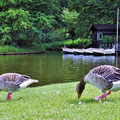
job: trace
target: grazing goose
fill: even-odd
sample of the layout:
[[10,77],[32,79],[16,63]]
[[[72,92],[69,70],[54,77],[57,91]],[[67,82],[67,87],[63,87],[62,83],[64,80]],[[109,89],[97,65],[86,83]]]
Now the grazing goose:
[[[102,100],[100,99],[105,98],[105,101],[107,101],[107,95],[110,95],[111,93],[111,91],[115,91],[120,90],[120,69],[116,67],[108,65],[103,65],[96,67],[89,71],[89,73],[84,77],[85,78],[81,80],[80,83],[77,84],[76,89],[76,90],[78,94],[78,98],[80,98],[82,93],[85,88],[86,83],[88,83],[92,84],[101,90],[103,93],[102,95],[94,98],[96,100]],[[108,94],[107,92],[106,94],[106,90],[109,90]]]
[[28,76],[15,73],[6,73],[1,75],[0,76],[0,90],[7,91],[8,91],[8,94],[6,99],[9,100],[11,100],[12,96],[12,93],[15,91],[20,90],[24,88],[25,88],[32,83],[37,82],[38,82],[38,80],[34,80],[32,79]]

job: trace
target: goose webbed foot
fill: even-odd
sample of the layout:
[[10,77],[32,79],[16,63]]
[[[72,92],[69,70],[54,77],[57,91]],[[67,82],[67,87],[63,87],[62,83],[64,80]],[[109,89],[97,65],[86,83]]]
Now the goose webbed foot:
[[109,93],[104,93],[100,96],[94,98],[94,100],[100,100],[104,98],[105,98],[105,101],[107,101],[107,95],[110,95],[111,93],[111,91],[107,92]]

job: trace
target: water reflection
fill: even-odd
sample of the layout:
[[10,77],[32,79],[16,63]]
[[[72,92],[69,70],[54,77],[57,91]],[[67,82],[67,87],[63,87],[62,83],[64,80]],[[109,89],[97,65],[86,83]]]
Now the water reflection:
[[73,62],[73,64],[76,63],[82,62],[84,64],[88,63],[92,63],[93,65],[94,66],[106,64],[111,65],[115,65],[115,56],[100,56],[86,55],[79,55],[67,54],[63,54],[63,62],[65,62],[71,59]]

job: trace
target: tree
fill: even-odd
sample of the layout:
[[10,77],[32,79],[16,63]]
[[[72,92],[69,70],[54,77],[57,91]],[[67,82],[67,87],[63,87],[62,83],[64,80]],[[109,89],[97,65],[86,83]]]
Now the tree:
[[67,23],[66,24],[66,27],[68,32],[72,37],[73,41],[75,39],[75,35],[76,35],[75,31],[75,27],[77,22],[77,19],[79,15],[76,11],[77,10],[74,10],[70,11],[69,9],[65,8],[63,11],[63,13],[61,15],[63,22]]
[[23,32],[23,33],[27,31],[27,29],[29,29],[30,28],[32,24],[29,18],[30,16],[29,12],[27,11],[22,10],[24,9],[13,9],[11,8],[5,11],[0,12],[0,25],[1,23],[0,30],[1,35],[0,38],[0,43],[3,44],[10,44],[15,43],[13,44],[18,43],[15,41],[16,37],[15,39],[15,34],[17,34],[21,32]]

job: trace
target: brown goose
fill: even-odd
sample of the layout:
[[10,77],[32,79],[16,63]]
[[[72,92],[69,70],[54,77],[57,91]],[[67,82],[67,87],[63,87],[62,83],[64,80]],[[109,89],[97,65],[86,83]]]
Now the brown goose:
[[6,99],[9,100],[11,100],[12,96],[12,93],[15,91],[20,90],[24,88],[25,88],[32,83],[37,82],[38,82],[38,80],[34,80],[29,77],[30,76],[24,75],[23,75],[15,73],[6,73],[1,75],[0,76],[0,90],[7,91],[8,91],[8,94]]
[[[79,81],[81,82],[77,84],[76,89],[76,90],[78,94],[78,98],[80,98],[82,93],[85,88],[86,83],[88,83],[92,84],[101,90],[103,93],[102,95],[94,98],[95,100],[99,100],[103,98],[105,98],[106,101],[107,99],[107,95],[110,95],[111,93],[111,91],[116,91],[120,90],[120,69],[116,67],[108,65],[103,65],[96,67],[89,71],[89,73],[85,76],[83,80]],[[107,92],[106,94],[106,90],[109,90],[108,94]]]

